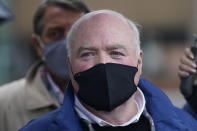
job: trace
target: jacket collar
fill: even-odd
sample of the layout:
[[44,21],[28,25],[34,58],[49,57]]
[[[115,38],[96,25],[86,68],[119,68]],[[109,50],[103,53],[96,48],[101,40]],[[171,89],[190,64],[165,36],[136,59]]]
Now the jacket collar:
[[171,102],[167,96],[157,87],[148,81],[143,78],[141,78],[139,82],[139,86],[144,94],[146,101],[146,106],[147,110],[150,114],[153,119],[156,129],[157,130],[163,130],[174,131],[187,130],[187,129],[184,124],[180,119],[175,110],[177,110],[176,109]]
[[59,111],[57,115],[48,128],[49,131],[56,131],[56,130],[60,131],[60,129],[62,129],[61,131],[82,131],[81,127],[78,120],[78,116],[76,114],[74,110],[74,95],[73,88],[71,82],[69,82],[66,88],[66,92],[64,98],[64,102],[63,106],[59,109]]
[[[140,78],[139,87],[141,89],[145,96],[146,102],[146,106],[147,110],[150,114],[153,119],[155,125],[155,129],[161,131],[159,130],[175,131],[179,131],[188,130],[182,121],[179,119],[174,107],[166,95],[158,88],[152,84],[148,81],[142,78]],[[80,131],[82,130],[78,121],[78,118],[74,110],[74,98],[72,86],[71,81],[66,89],[66,92],[63,107],[61,107],[59,112],[48,128],[49,130],[50,131],[58,130],[62,129],[63,131],[65,130]]]
[[58,105],[54,100],[49,92],[46,87],[46,86],[43,81],[40,74],[41,69],[43,69],[43,62],[39,61],[34,65],[32,67],[27,74],[26,79],[26,85],[24,96],[25,94],[25,107],[29,110],[33,110],[42,108],[51,106],[53,105],[57,107]]

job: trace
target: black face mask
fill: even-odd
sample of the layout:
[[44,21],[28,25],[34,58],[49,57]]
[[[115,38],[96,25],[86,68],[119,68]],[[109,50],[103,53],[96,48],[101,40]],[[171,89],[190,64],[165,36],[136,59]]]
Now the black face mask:
[[96,109],[97,110],[110,111],[112,110],[126,101],[136,92],[137,88],[134,82],[134,78],[137,71],[138,71],[137,67],[128,66],[124,65],[111,63],[106,63],[108,64],[99,64],[83,72],[76,73],[74,76],[75,79],[79,85],[79,90],[77,94],[80,100],[86,104]]

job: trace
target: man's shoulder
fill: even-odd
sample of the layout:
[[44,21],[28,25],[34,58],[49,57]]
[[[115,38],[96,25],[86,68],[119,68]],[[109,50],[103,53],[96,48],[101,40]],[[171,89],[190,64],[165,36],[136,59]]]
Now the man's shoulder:
[[[184,130],[190,130],[192,131],[197,128],[196,123],[197,125],[197,121],[189,114],[182,109],[180,109],[174,106],[171,102],[169,98],[157,87],[153,84],[147,80],[143,78],[141,78],[139,83],[139,87],[141,88],[146,99],[146,107],[148,111],[151,115],[157,126],[158,131],[159,130],[163,130],[164,128],[170,130],[168,131],[174,130],[172,131],[177,130],[181,131]],[[162,122],[157,122],[160,121]]]
[[190,114],[186,111],[182,109],[175,107],[174,111],[176,112],[177,116],[181,121],[182,119],[181,123],[182,122],[181,124],[183,124],[188,127],[190,127],[190,131],[191,129],[192,131],[197,129],[197,121],[195,117]]
[[60,111],[60,109],[57,109],[53,111],[48,113],[41,117],[36,119],[34,119],[31,121],[25,126],[18,131],[48,131],[49,127],[53,127],[53,123],[54,125],[55,123],[54,121],[57,115]]
[[26,79],[24,78],[20,78],[22,79],[16,80],[14,81],[1,86],[0,89],[0,99],[1,101],[4,97],[4,96],[8,97],[12,97],[16,95],[15,94],[21,93],[21,92],[25,87]]
[[38,72],[38,68],[41,66],[39,62],[38,62],[32,66],[29,70],[25,77],[21,78],[22,79],[15,80],[11,82],[5,84],[1,86],[0,87],[0,103],[7,103],[4,101],[17,100],[19,98],[23,98],[24,94],[25,94],[25,90],[29,84],[35,84],[35,82],[33,82],[33,79],[35,79],[35,76],[32,76],[32,74],[34,75]]
[[22,79],[16,80],[12,82],[6,84],[0,87],[0,111],[2,111],[1,109],[7,110],[9,107],[18,106],[18,105],[16,104],[21,103],[22,99],[22,98],[24,95],[25,81],[26,81],[23,77]]
[[12,87],[16,85],[23,85],[25,82],[25,78],[21,78],[17,80],[15,80],[13,81],[5,84],[1,86],[0,85],[0,89],[8,87]]

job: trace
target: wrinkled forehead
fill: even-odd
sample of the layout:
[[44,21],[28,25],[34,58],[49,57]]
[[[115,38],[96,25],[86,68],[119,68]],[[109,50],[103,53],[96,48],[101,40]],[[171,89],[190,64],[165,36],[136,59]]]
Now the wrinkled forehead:
[[97,40],[94,38],[102,38],[104,39],[106,37],[110,38],[111,37],[114,39],[119,39],[117,38],[125,39],[129,39],[129,37],[133,36],[133,32],[131,27],[129,24],[127,19],[121,15],[115,13],[107,12],[93,12],[92,14],[90,13],[84,16],[78,21],[75,24],[73,29],[72,30],[72,34],[73,40],[81,40],[79,41],[87,40],[86,38],[90,39],[91,38]]
[[84,19],[82,19],[79,25],[83,25],[82,26],[86,23],[87,24],[95,23],[97,24],[101,23],[99,24],[105,24],[103,25],[110,23],[114,23],[119,22],[119,24],[125,24],[127,23],[127,19],[121,15],[119,14],[108,12],[93,12],[91,15],[91,13],[84,17]]
[[96,12],[90,13],[86,15],[81,19],[78,22],[78,26],[77,24],[76,29],[77,33],[79,31],[87,31],[88,29],[91,30],[95,28],[107,27],[109,27],[105,29],[108,29],[110,27],[116,28],[120,28],[121,26],[121,28],[132,29],[129,26],[129,24],[126,18],[121,15],[117,13],[118,14],[111,12],[98,12],[100,11]]

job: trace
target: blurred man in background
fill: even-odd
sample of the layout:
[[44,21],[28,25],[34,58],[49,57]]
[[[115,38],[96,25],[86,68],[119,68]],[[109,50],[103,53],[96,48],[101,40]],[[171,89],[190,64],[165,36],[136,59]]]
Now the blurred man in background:
[[89,12],[88,8],[82,1],[78,0],[46,0],[39,6],[34,16],[34,33],[32,36],[33,43],[38,55],[41,60],[37,61],[31,68],[27,74],[26,77],[7,84],[1,87],[0,88],[0,131],[15,131],[24,125],[31,120],[40,116],[55,109],[60,107],[63,102],[65,88],[69,80],[66,59],[66,37],[69,30],[73,23],[85,13]]

